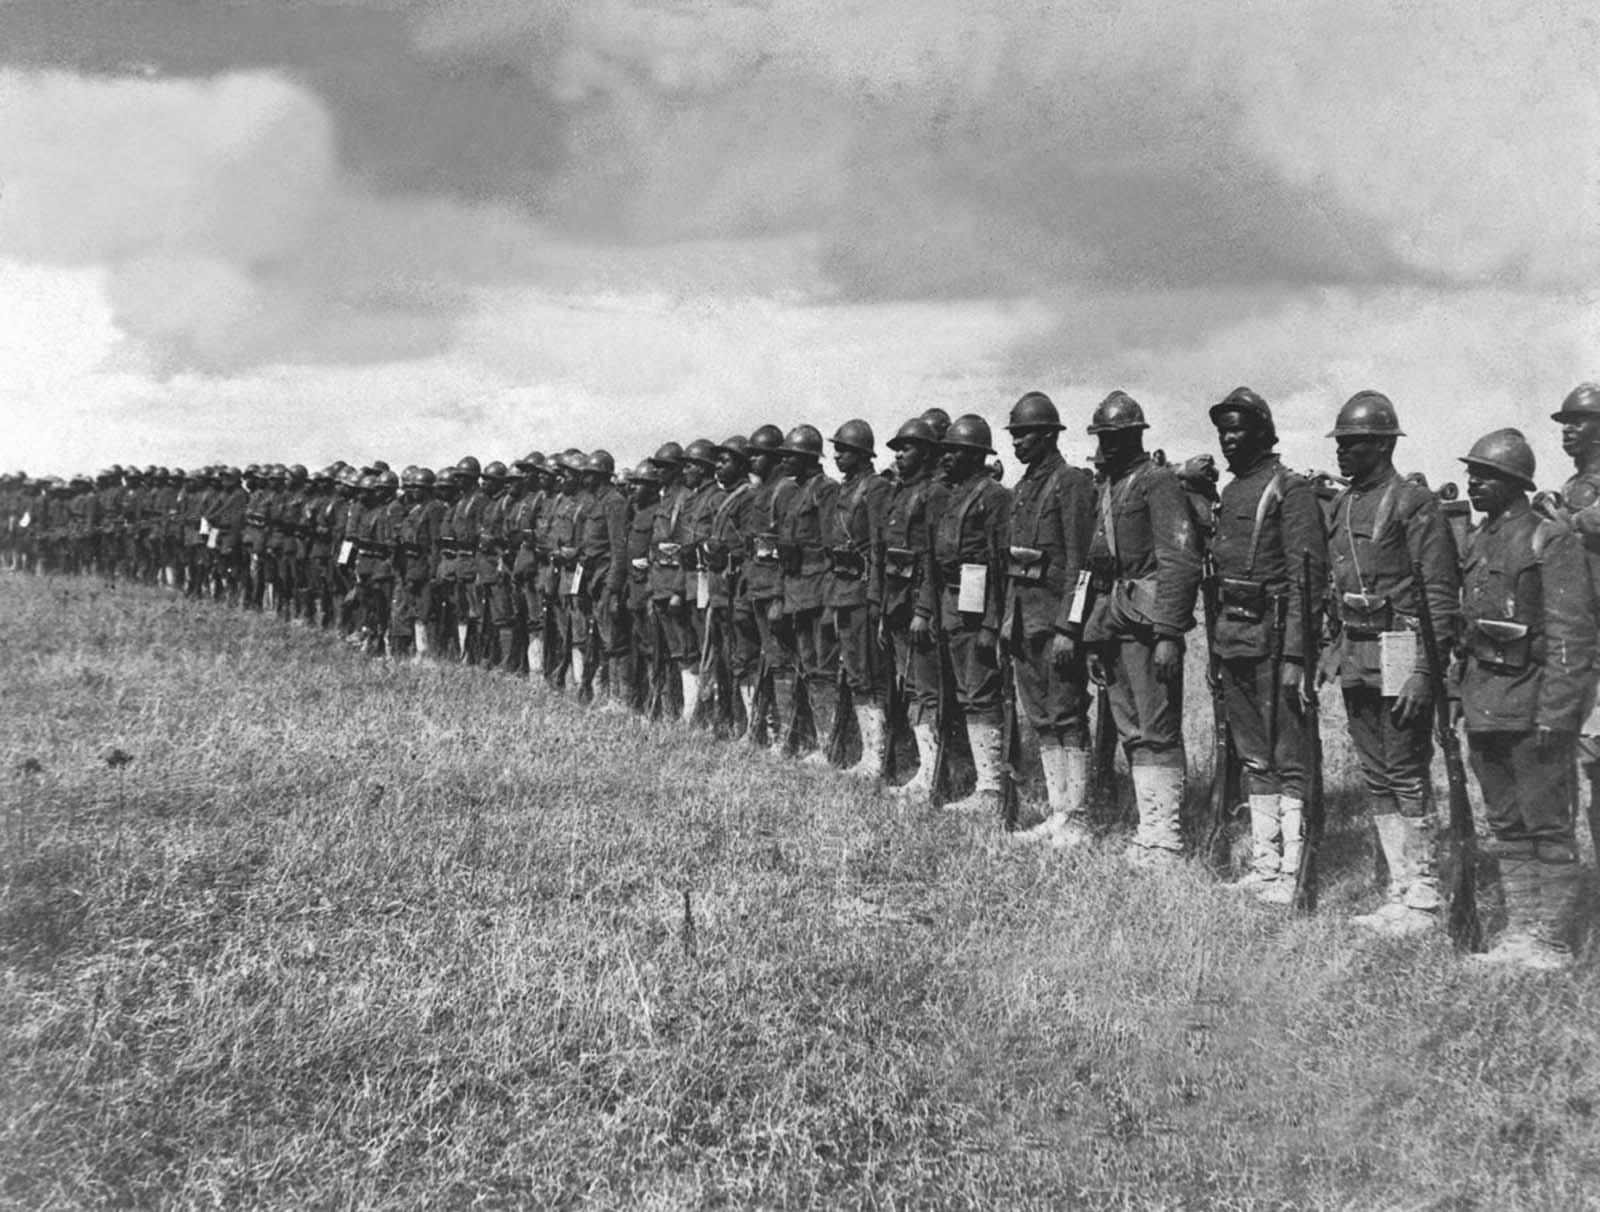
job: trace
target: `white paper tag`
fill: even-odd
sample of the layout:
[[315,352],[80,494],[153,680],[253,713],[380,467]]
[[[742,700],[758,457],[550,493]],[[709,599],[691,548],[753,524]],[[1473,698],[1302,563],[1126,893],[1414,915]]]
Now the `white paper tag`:
[[1382,631],[1379,637],[1380,692],[1383,697],[1397,697],[1415,670],[1417,654],[1416,637],[1412,632],[1404,630]]
[[695,604],[697,609],[707,609],[710,604],[710,572],[705,569],[699,569],[696,575],[696,597]]
[[983,613],[986,606],[987,576],[988,570],[986,565],[976,564],[961,564],[958,598],[958,611],[965,613]]
[[575,566],[572,575],[572,580],[570,592],[574,594],[581,592],[583,584],[585,571],[585,563],[580,560]]
[[1088,601],[1091,573],[1085,568],[1078,575],[1073,594],[1072,604],[1069,609],[1068,618],[1069,623],[1080,624],[1084,622]]
[[346,566],[350,564],[354,555],[355,547],[354,540],[346,539],[341,542],[337,563],[342,566]]

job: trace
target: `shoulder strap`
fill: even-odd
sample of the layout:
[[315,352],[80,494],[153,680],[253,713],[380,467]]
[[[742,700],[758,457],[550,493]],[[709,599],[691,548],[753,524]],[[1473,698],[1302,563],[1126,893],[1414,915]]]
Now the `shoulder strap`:
[[1260,539],[1266,518],[1273,503],[1282,499],[1285,470],[1280,464],[1264,489],[1259,499],[1255,513],[1245,573],[1246,578],[1253,577]]

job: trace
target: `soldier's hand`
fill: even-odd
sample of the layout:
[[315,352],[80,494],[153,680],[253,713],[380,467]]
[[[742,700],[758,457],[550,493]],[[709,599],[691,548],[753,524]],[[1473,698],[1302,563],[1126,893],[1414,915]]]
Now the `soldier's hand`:
[[1161,638],[1156,644],[1154,656],[1154,669],[1159,682],[1168,683],[1177,679],[1181,674],[1183,666],[1183,646],[1178,640],[1170,638]]
[[1077,654],[1078,647],[1077,642],[1073,637],[1059,633],[1052,637],[1050,652],[1050,660],[1058,670],[1066,670],[1073,662]]
[[1414,673],[1408,678],[1391,711],[1391,718],[1398,727],[1409,727],[1428,709],[1431,699],[1431,694],[1427,677],[1419,673]]
[[1092,648],[1087,654],[1086,663],[1088,673],[1091,680],[1097,686],[1105,686],[1109,684],[1109,679],[1102,652]]
[[1335,642],[1324,649],[1320,656],[1315,676],[1315,685],[1317,689],[1333,681],[1339,676],[1340,666],[1339,646]]
[[685,600],[682,594],[675,593],[670,596],[668,604],[669,609],[676,610],[681,608],[684,604]]
[[783,613],[780,600],[774,599],[767,609],[766,615],[769,623],[774,624],[781,622]]
[[1308,688],[1304,668],[1298,663],[1285,661],[1282,668],[1281,679],[1281,686],[1292,709],[1298,714],[1303,714],[1308,695],[1316,692]]
[[998,633],[996,629],[988,626],[982,626],[979,630],[978,640],[980,649],[996,649],[998,645]]
[[931,623],[928,618],[917,616],[911,620],[909,631],[913,643],[920,647],[926,645],[931,636]]
[[1537,753],[1548,756],[1557,752],[1566,738],[1569,734],[1549,727],[1541,726],[1537,729],[1535,742]]

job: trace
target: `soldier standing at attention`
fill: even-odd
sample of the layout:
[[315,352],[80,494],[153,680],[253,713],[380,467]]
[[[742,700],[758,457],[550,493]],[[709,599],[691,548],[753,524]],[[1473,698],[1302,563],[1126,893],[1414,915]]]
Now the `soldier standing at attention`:
[[987,474],[985,460],[993,454],[991,429],[981,417],[969,413],[952,421],[941,443],[943,476],[950,495],[933,528],[932,563],[938,570],[940,625],[946,643],[975,768],[976,782],[970,797],[947,805],[949,810],[986,815],[998,820],[1002,791],[1002,680],[999,664],[998,641],[1004,592],[1005,552],[1009,540],[1010,494]]
[[[822,539],[824,520],[838,486],[821,468],[822,436],[814,426],[803,424],[790,430],[781,449],[786,474],[796,483],[796,490],[785,498],[785,508],[778,520],[779,548],[783,563],[783,611],[795,658],[795,682],[791,690],[788,719],[799,723],[802,678],[811,700],[817,739],[827,736],[837,704],[833,675],[838,657],[836,639],[824,616],[824,583],[829,563]],[[826,761],[820,744],[809,757],[814,763]],[[802,734],[791,739],[796,748],[805,746],[811,740]]]
[[1468,538],[1462,586],[1463,644],[1460,695],[1473,768],[1481,788],[1492,839],[1485,848],[1498,861],[1506,908],[1506,929],[1481,962],[1544,970],[1564,968],[1572,961],[1571,932],[1580,889],[1570,795],[1574,742],[1591,685],[1596,646],[1594,607],[1584,545],[1567,524],[1539,516],[1526,496],[1534,487],[1535,458],[1519,430],[1502,428],[1479,439],[1466,456],[1469,500],[1486,519]]
[[863,752],[849,773],[869,779],[881,778],[889,740],[883,699],[885,671],[879,671],[877,647],[883,600],[883,526],[892,486],[873,471],[875,436],[866,420],[845,421],[831,440],[842,481],[834,493],[832,508],[824,512],[822,538],[829,562],[824,594],[824,609],[832,614],[843,681],[851,694]]
[[692,643],[691,659],[682,666],[685,723],[694,721],[704,688],[700,681],[701,655],[704,649],[710,604],[710,571],[702,566],[701,557],[710,534],[716,511],[726,493],[715,477],[717,458],[715,446],[706,438],[693,440],[684,451],[683,475],[686,494],[682,514],[688,538],[681,553],[684,578],[685,618],[690,628]]
[[1180,858],[1183,845],[1180,824],[1186,760],[1182,734],[1184,635],[1194,624],[1194,606],[1201,576],[1201,548],[1184,489],[1175,472],[1145,451],[1143,437],[1148,426],[1140,405],[1123,391],[1112,391],[1095,410],[1088,431],[1098,438],[1098,463],[1104,478],[1098,495],[1090,557],[1094,600],[1085,630],[1089,672],[1097,684],[1107,686],[1112,717],[1132,775],[1140,823],[1126,853],[1129,860],[1139,865],[1162,865]]
[[[750,685],[741,689],[748,721],[746,739],[754,745],[761,734],[752,712],[769,712],[769,706],[757,703],[756,692],[762,664],[775,679],[788,660],[790,642],[783,628],[783,571],[779,545],[779,519],[786,510],[788,499],[798,487],[783,471],[783,434],[775,424],[764,424],[752,432],[749,445],[749,470],[753,481],[747,513],[744,573],[736,609],[738,629],[743,633],[755,630],[758,646],[758,667]],[[779,735],[774,726],[766,730],[771,740]]]
[[640,463],[629,479],[631,490],[631,512],[627,531],[626,554],[628,573],[626,604],[629,616],[630,650],[612,669],[613,699],[637,710],[644,707],[646,683],[652,683],[657,674],[655,656],[657,639],[652,616],[651,579],[655,521],[660,495],[660,471],[654,463],[647,460]]
[[601,448],[586,456],[583,473],[584,500],[578,518],[576,541],[579,565],[575,572],[572,605],[572,665],[582,698],[592,698],[596,669],[587,664],[589,655],[609,663],[627,652],[626,614],[619,620],[617,603],[624,600],[627,563],[627,500],[613,482],[615,467],[613,455]]
[[1017,835],[1022,841],[1042,841],[1064,849],[1091,840],[1086,801],[1089,778],[1088,693],[1083,636],[1089,593],[1085,573],[1094,520],[1093,475],[1066,462],[1058,451],[1058,437],[1063,428],[1056,405],[1043,392],[1028,392],[1012,407],[1007,428],[1012,435],[1014,452],[1025,469],[1012,497],[1003,634],[1014,664],[1019,703],[1038,738],[1047,794],[1047,813],[1042,823]]
[[[754,488],[749,475],[749,441],[742,435],[732,435],[714,449],[717,482],[722,494],[712,518],[700,555],[708,576],[708,607],[706,623],[711,632],[708,646],[727,663],[730,681],[741,701],[747,724],[754,697],[754,681],[759,653],[759,636],[749,612],[736,614],[735,607],[739,599]],[[728,704],[737,724],[738,707]]]
[[[1250,872],[1234,887],[1255,892],[1265,903],[1291,903],[1302,843],[1305,787],[1303,694],[1313,692],[1314,672],[1303,669],[1303,619],[1318,619],[1327,575],[1327,546],[1321,510],[1309,480],[1286,469],[1274,449],[1278,438],[1269,405],[1249,387],[1239,387],[1209,411],[1232,478],[1220,492],[1212,553],[1216,603],[1209,641],[1218,662],[1228,726],[1242,762],[1250,813],[1252,852]],[[1311,554],[1310,579],[1316,601],[1302,601],[1302,552]]]
[[[669,705],[685,689],[683,677],[697,654],[685,593],[684,548],[693,541],[686,515],[691,490],[684,481],[684,451],[676,441],[663,444],[649,460],[661,477],[660,500],[655,514],[651,554],[651,593],[655,606],[655,622],[662,634],[656,638],[657,645],[664,639],[667,650],[656,657],[677,667],[680,684],[669,693],[661,691],[661,701]],[[685,715],[693,713],[693,700],[680,704]]]
[[947,503],[949,492],[936,473],[940,447],[932,425],[920,417],[906,421],[887,444],[895,453],[896,478],[885,514],[883,539],[884,565],[882,621],[892,665],[884,676],[900,678],[910,705],[907,712],[920,763],[914,776],[896,789],[896,793],[922,801],[931,798],[937,741],[936,728],[941,671],[932,623],[939,605],[932,566],[933,530]]
[[456,559],[453,586],[455,619],[460,662],[464,664],[474,661],[480,643],[479,634],[483,625],[481,601],[478,589],[478,553],[483,514],[489,499],[480,486],[482,466],[476,457],[465,456],[457,463],[455,477],[461,495],[451,508],[451,522]]
[[525,638],[526,673],[536,679],[542,671],[542,616],[537,583],[539,560],[537,548],[537,526],[545,495],[543,487],[544,455],[535,451],[512,463],[512,467],[522,478],[522,487],[506,518],[507,542],[514,552],[511,572],[518,627]]
[[[1562,488],[1560,509],[1548,511],[1555,517],[1571,523],[1585,545],[1592,597],[1600,604],[1600,384],[1586,381],[1572,390],[1552,419],[1560,424],[1563,451],[1573,460],[1575,471]],[[1588,780],[1589,806],[1587,813],[1592,832],[1600,820],[1600,700],[1599,687],[1591,684],[1576,744],[1578,762]],[[1600,835],[1590,839],[1600,853]]]
[[[1378,839],[1390,876],[1387,902],[1374,912],[1351,919],[1363,928],[1391,936],[1430,930],[1440,905],[1433,852],[1429,796],[1433,721],[1427,659],[1417,635],[1418,596],[1425,592],[1442,645],[1455,635],[1459,609],[1460,577],[1455,544],[1435,494],[1399,474],[1392,457],[1401,432],[1393,403],[1377,391],[1361,391],[1343,405],[1330,436],[1337,440],[1339,472],[1350,484],[1333,502],[1328,529],[1332,589],[1330,631],[1317,682],[1340,679],[1351,739],[1363,771]],[[1384,645],[1405,657],[1391,659],[1389,685],[1385,685],[1380,657]],[[1414,584],[1412,564],[1420,563],[1424,584]]]
[[435,474],[426,467],[408,468],[402,479],[406,512],[397,529],[397,578],[392,616],[392,635],[401,636],[409,628],[411,649],[419,660],[430,656],[434,649],[431,629],[434,621],[434,580],[438,558],[438,539],[445,505],[434,496]]
[[503,672],[515,672],[519,656],[515,635],[515,609],[510,571],[517,538],[507,532],[506,518],[512,504],[510,471],[503,462],[494,461],[483,468],[481,479],[485,501],[479,520],[477,586],[483,632],[479,642],[482,662]]

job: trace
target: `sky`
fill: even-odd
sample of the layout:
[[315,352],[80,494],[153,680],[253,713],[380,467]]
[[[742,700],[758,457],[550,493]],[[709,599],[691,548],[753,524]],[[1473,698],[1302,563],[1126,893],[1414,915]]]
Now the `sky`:
[[1152,425],[1147,442],[1178,457],[1216,448],[1205,410],[1241,383],[1268,398],[1291,466],[1331,467],[1329,428],[1341,402],[1365,387],[1391,394],[1407,433],[1396,461],[1442,480],[1481,433],[1516,424],[1533,440],[1544,484],[1568,473],[1549,414],[1579,380],[1600,378],[1600,15],[1588,0],[1271,0],[1057,0],[581,0],[234,0],[0,0],[0,466],[59,473],[118,463],[451,461],[600,446],[631,463],[667,441],[867,418],[880,438],[929,405],[985,416],[997,430],[1021,393],[1044,389],[1062,409],[1068,458],[1087,460],[1089,413],[1113,387],[1139,398]]

